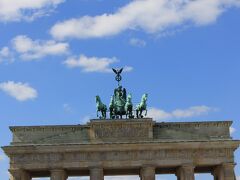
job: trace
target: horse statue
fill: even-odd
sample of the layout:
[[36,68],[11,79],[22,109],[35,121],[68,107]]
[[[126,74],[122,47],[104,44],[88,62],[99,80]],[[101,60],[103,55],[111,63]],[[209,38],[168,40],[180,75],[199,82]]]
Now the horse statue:
[[114,117],[114,98],[112,95],[111,98],[109,106],[110,118],[113,119]]
[[99,117],[98,114],[99,110],[101,112],[102,116],[100,116],[100,119],[106,119],[107,106],[101,102],[101,100],[99,96],[97,94],[96,99],[96,103],[97,113],[97,117]]
[[128,94],[125,106],[126,118],[133,118],[134,117],[132,111],[133,113],[133,109],[132,98],[131,94]]
[[145,93],[145,95],[144,93],[141,99],[141,102],[137,105],[136,110],[136,114],[137,118],[143,118],[142,112],[145,110],[145,117],[147,114],[147,106],[146,102],[148,97],[148,94]]

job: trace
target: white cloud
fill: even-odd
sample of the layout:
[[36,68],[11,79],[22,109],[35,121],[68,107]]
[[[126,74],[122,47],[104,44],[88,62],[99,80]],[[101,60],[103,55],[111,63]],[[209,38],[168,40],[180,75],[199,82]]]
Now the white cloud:
[[9,48],[7,47],[3,47],[0,51],[0,56],[4,57],[8,57],[10,54]]
[[146,42],[144,40],[136,38],[132,38],[129,40],[129,44],[133,46],[139,47],[143,47],[146,46]]
[[133,67],[129,66],[125,66],[123,70],[125,72],[131,72],[133,69]]
[[72,106],[67,103],[65,103],[64,105],[63,103],[63,108],[65,112],[70,113],[74,112],[73,111],[73,108],[71,107]]
[[236,133],[236,129],[232,127],[230,127],[230,135],[232,135],[235,131]]
[[[82,54],[78,58],[76,57],[70,57],[62,63],[65,64],[67,67],[72,68],[81,68],[83,72],[112,72],[110,65],[119,62],[115,57],[110,58],[106,57],[88,57]],[[125,69],[126,72],[132,71],[133,68],[129,66],[126,66]]]
[[30,21],[35,19],[35,18],[48,15],[56,6],[65,1],[63,0],[0,0],[0,21],[6,22],[9,21],[16,21],[25,20]]
[[71,57],[64,61],[64,64],[71,68],[80,67],[85,72],[107,72],[111,71],[110,67],[109,66],[114,63],[118,61],[115,57],[111,58],[107,58],[105,57],[101,58],[95,57],[88,57],[84,55],[80,55],[80,57],[79,58]]
[[218,109],[210,107],[202,105],[203,106],[196,106],[190,107],[186,109],[177,109],[170,112],[167,112],[161,109],[155,108],[153,107],[149,108],[148,113],[148,117],[150,117],[154,119],[155,120],[162,120],[177,119],[193,117],[204,115],[205,115],[212,111],[216,111]]
[[5,156],[0,154],[0,161],[3,161],[5,158]]
[[85,124],[91,120],[89,119],[93,119],[89,116],[85,116],[81,119],[81,123],[84,124]]
[[236,180],[240,180],[240,176],[238,176],[237,175]]
[[0,48],[0,63],[3,62],[9,63],[14,61],[14,59],[12,53],[11,53],[9,48],[5,46],[5,48],[4,46],[1,50]]
[[240,6],[240,0],[167,0],[133,0],[128,4],[118,9],[115,13],[109,14],[104,14],[96,16],[84,16],[79,18],[75,18],[60,22],[56,24],[52,27],[50,32],[52,36],[58,39],[73,38],[77,38],[81,39],[88,38],[96,38],[116,35],[127,30],[136,30],[140,29],[145,31],[148,33],[160,33],[165,31],[169,28],[172,28],[187,24],[202,25],[206,25],[215,22],[216,20],[227,8],[235,6]]
[[155,120],[164,120],[172,118],[172,117],[171,113],[169,113],[161,109],[156,109],[158,108],[151,107],[150,109],[149,107],[148,113],[148,117],[150,117],[154,119]]
[[57,42],[53,40],[49,40],[45,41],[41,40],[32,40],[32,39],[28,37],[23,35],[18,35],[20,36],[15,37],[12,41],[13,48],[19,53],[21,59],[24,60],[34,60],[42,58],[49,55],[62,55],[68,53],[69,48],[69,44],[67,43]]
[[6,93],[12,97],[18,100],[19,101],[24,101],[36,98],[38,95],[37,91],[33,88],[31,87],[26,83],[22,83],[20,82],[16,83],[12,81],[10,81],[6,82],[0,83],[0,90],[4,91]]

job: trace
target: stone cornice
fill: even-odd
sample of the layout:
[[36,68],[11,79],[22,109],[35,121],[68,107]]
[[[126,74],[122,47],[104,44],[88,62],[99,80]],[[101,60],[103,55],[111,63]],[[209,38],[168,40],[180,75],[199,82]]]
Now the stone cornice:
[[34,132],[38,131],[41,132],[41,131],[43,132],[47,130],[52,130],[52,131],[68,129],[77,130],[86,128],[90,128],[90,126],[88,125],[83,125],[77,124],[79,125],[51,125],[35,126],[11,126],[8,128],[12,131],[10,132],[17,132],[21,131],[24,132],[30,132],[30,131]]
[[66,150],[66,146],[68,147],[67,151],[71,152],[72,151],[80,151],[78,150],[85,151],[115,151],[120,149],[123,150],[135,150],[133,149],[142,150],[147,150],[152,149],[150,150],[165,149],[197,149],[202,148],[200,149],[225,148],[229,148],[234,150],[238,148],[240,141],[238,140],[229,140],[225,141],[222,140],[218,141],[192,141],[186,142],[182,141],[176,142],[161,142],[163,143],[157,142],[153,143],[155,142],[127,143],[113,143],[79,144],[62,144],[50,145],[52,144],[46,145],[38,145],[16,146],[8,146],[2,147],[6,154],[26,153],[41,152],[65,152]]
[[185,126],[190,127],[198,127],[203,126],[207,127],[211,126],[215,126],[219,127],[217,126],[230,127],[232,125],[233,121],[201,121],[197,122],[161,122],[155,123],[155,126],[160,126],[177,127]]
[[139,142],[150,141],[159,142],[170,141],[168,142],[186,140],[186,141],[193,140],[193,141],[200,140],[231,140],[229,129],[233,121],[222,121],[200,122],[167,122],[157,123],[148,117],[143,119],[113,120],[90,120],[90,122],[85,125],[67,125],[45,126],[15,126],[9,127],[13,134],[13,140],[10,145],[47,144],[53,144],[70,143],[83,144],[103,142],[106,143],[118,142],[122,143],[129,142]]

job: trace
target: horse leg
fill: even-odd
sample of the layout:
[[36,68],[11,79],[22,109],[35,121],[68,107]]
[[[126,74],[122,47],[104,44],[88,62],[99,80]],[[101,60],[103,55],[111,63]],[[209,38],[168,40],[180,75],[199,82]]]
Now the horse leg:
[[142,108],[140,111],[140,117],[143,118],[142,113]]
[[105,112],[106,111],[102,110],[102,119],[105,119]]
[[130,118],[133,118],[132,107],[129,112],[129,114]]
[[106,111],[104,111],[104,119],[106,119]]
[[104,111],[102,109],[101,113],[102,115],[102,119],[104,119]]
[[145,116],[147,116],[147,108],[145,111]]
[[97,118],[98,116],[98,109],[97,111]]

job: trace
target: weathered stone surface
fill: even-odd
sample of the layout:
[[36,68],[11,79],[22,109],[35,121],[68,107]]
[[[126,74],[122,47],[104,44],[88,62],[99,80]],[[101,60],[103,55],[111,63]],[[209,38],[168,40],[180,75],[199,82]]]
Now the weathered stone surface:
[[86,144],[99,141],[115,141],[123,142],[130,141],[134,141],[134,142],[146,140],[150,141],[189,140],[200,140],[223,139],[231,139],[229,129],[232,123],[231,121],[209,122],[192,122],[184,123],[180,122],[176,123],[157,123],[146,117],[145,119],[123,120],[92,120],[88,125],[80,125],[40,126],[33,126],[11,127],[10,128],[13,134],[13,140],[12,145],[17,144],[50,144],[73,143],[79,143]]
[[89,135],[89,131],[90,127],[85,125],[60,125],[56,126],[32,126],[14,127],[10,127],[11,132],[12,130],[13,136],[13,140],[12,144],[48,144],[69,143],[84,143],[89,142],[90,137]]
[[[168,173],[176,173],[180,179],[192,180],[194,171],[201,172],[211,172],[218,177],[223,177],[228,180],[232,179],[234,172],[234,168],[228,164],[234,164],[234,151],[238,148],[240,141],[234,140],[230,137],[229,129],[231,121],[220,122],[168,123],[157,123],[149,119],[133,120],[92,120],[86,125],[58,126],[10,127],[14,137],[10,146],[3,147],[4,151],[10,158],[10,172],[15,173],[15,180],[24,175],[20,172],[28,172],[26,175],[37,177],[49,175],[53,179],[65,179],[67,175],[90,175],[91,179],[102,179],[105,172],[109,175],[116,175],[116,171],[122,174],[139,174],[142,180],[147,179],[154,179],[154,173],[162,169]],[[212,172],[215,167],[219,167],[220,171],[215,170]],[[185,165],[194,164],[194,168]]]
[[153,166],[145,166],[141,168],[140,173],[141,180],[155,180],[155,167]]
[[165,123],[166,122],[160,123],[155,123],[153,131],[154,133],[154,139],[173,139],[192,140],[213,139],[230,139],[230,136],[229,129],[232,123],[231,121],[216,121],[208,122],[210,121],[206,122],[177,122],[171,123],[173,122]]
[[104,180],[103,168],[97,167],[91,167],[90,170],[90,180]]
[[213,173],[212,173],[214,177],[214,179],[219,180],[235,180],[235,175],[234,171],[235,163],[225,163],[221,164],[215,167]]
[[90,126],[91,126],[90,130],[92,137],[91,139],[96,140],[101,140],[112,141],[110,140],[116,141],[116,138],[119,142],[119,140],[123,140],[127,141],[132,140],[136,141],[140,140],[142,141],[148,139],[153,139],[153,124],[154,122],[150,119],[145,119],[143,120],[110,120],[104,120],[106,121],[98,120],[93,120],[90,122]]
[[51,170],[51,180],[67,180],[67,175],[65,171],[66,170],[60,169],[55,169]]
[[10,175],[10,179],[13,180],[31,180],[31,176],[30,175],[27,171],[20,169],[10,169],[9,171]]
[[177,170],[176,174],[178,178],[178,180],[194,180],[194,168],[195,168],[193,164],[185,164],[181,165],[181,166],[177,168]]

